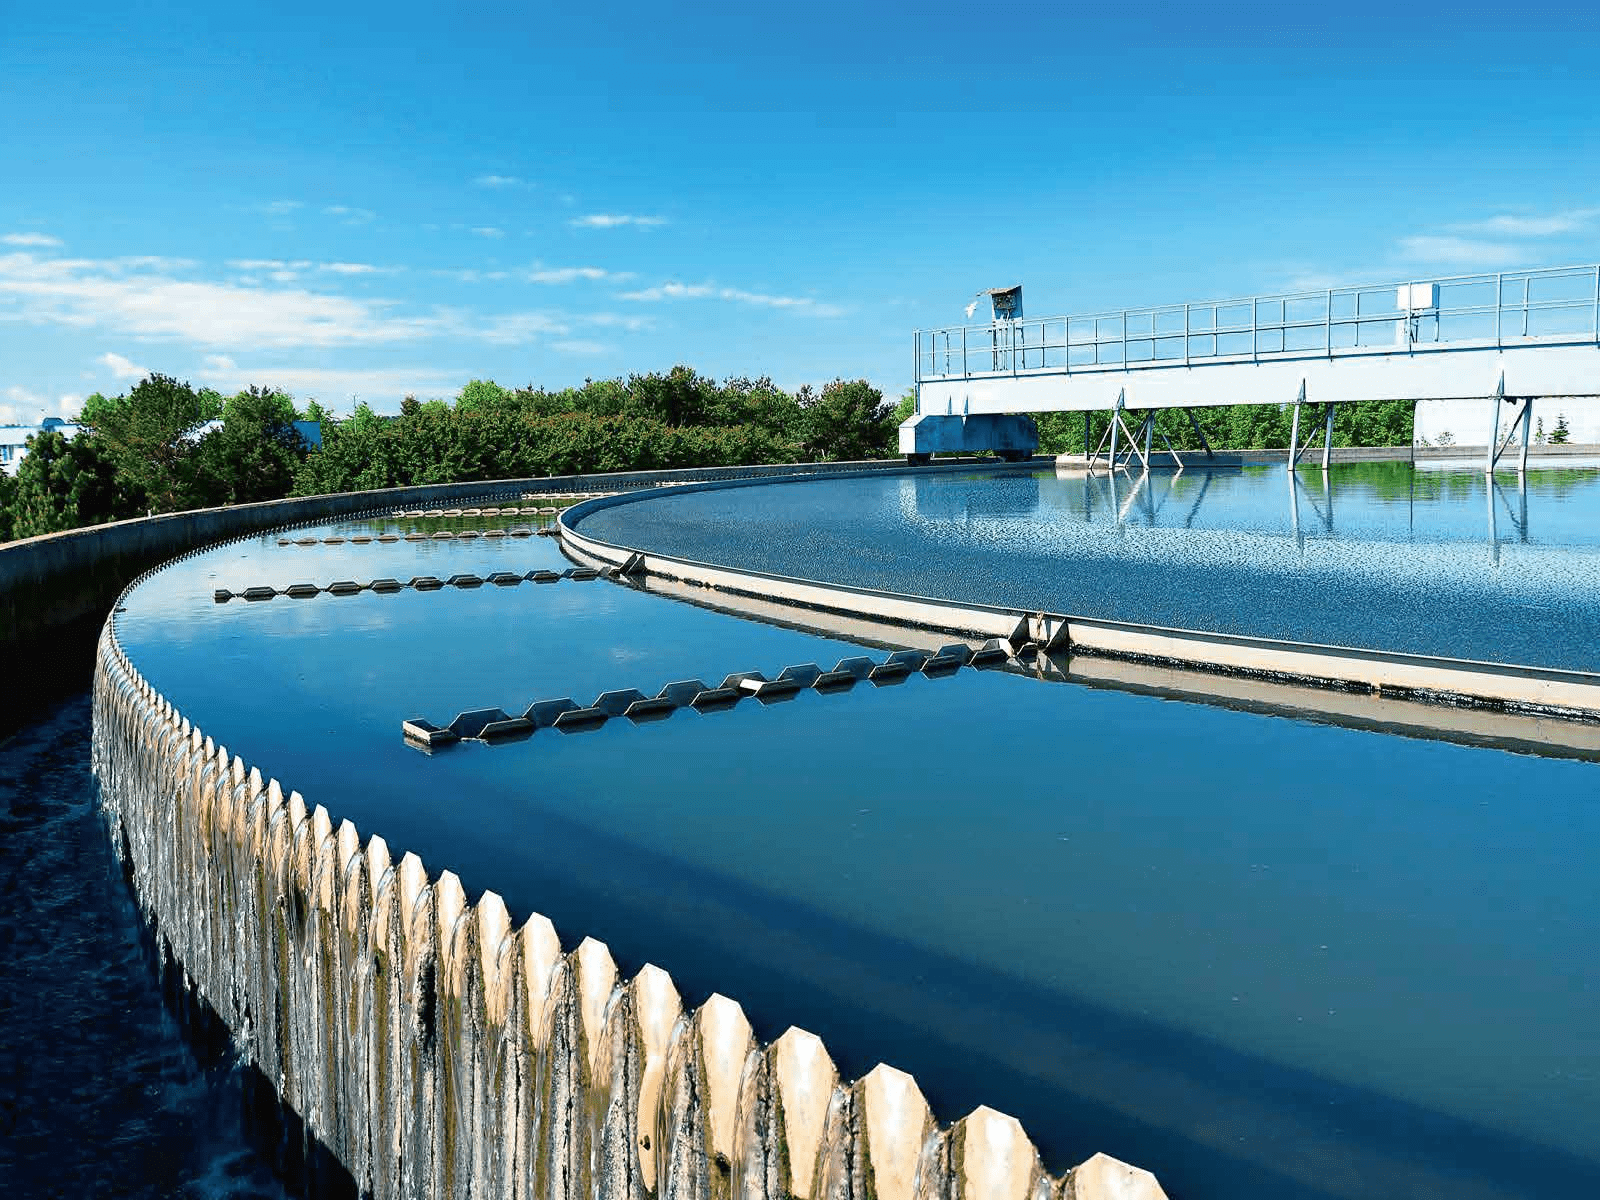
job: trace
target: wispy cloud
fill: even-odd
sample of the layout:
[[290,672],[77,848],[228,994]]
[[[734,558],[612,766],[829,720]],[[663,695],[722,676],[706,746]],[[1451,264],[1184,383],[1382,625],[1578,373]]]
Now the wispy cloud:
[[479,226],[470,228],[470,232],[477,236],[494,239],[499,239],[505,236],[504,230],[497,227],[489,226]]
[[240,363],[225,355],[208,355],[195,377],[201,382],[229,393],[252,385],[285,390],[303,398],[314,397],[330,402],[357,399],[371,403],[376,407],[393,409],[406,394],[453,395],[471,374],[470,369],[448,370],[435,367],[335,368],[255,362]]
[[110,371],[114,378],[120,380],[141,379],[148,375],[150,371],[119,354],[108,352],[96,360]]
[[365,225],[376,219],[376,213],[368,209],[339,205],[329,205],[322,209],[323,214],[341,219],[343,224],[351,226]]
[[580,339],[564,339],[550,342],[550,347],[556,351],[569,354],[590,356],[608,353],[612,350],[611,346],[595,341]]
[[317,264],[317,271],[346,276],[353,276],[396,273],[402,269],[398,267],[382,267],[371,264],[355,262],[323,262]]
[[667,221],[665,217],[627,214],[605,214],[591,214],[575,218],[569,221],[569,225],[578,228],[611,228],[624,227],[653,228],[665,225]]
[[1451,227],[1460,233],[1480,234],[1504,237],[1530,238],[1553,237],[1590,231],[1600,217],[1600,208],[1583,208],[1542,215],[1501,214],[1481,221],[1462,224]]
[[0,424],[33,424],[45,417],[54,416],[72,419],[81,408],[82,399],[80,395],[69,393],[60,394],[54,399],[20,386],[7,386],[0,394]]
[[476,177],[473,181],[474,185],[481,188],[501,190],[510,189],[524,189],[534,187],[532,183],[516,176],[493,174],[484,174]]
[[0,244],[18,247],[27,247],[44,248],[59,247],[63,244],[61,240],[53,236],[37,232],[17,232],[0,236]]
[[509,272],[502,270],[483,270],[471,268],[441,268],[433,270],[433,274],[466,283],[493,282],[509,279]]
[[596,281],[609,280],[618,282],[633,278],[633,272],[614,272],[593,266],[552,268],[536,266],[528,269],[522,276],[528,282],[544,284],[563,284],[581,281]]
[[1475,239],[1446,235],[1418,235],[1401,239],[1397,247],[1403,262],[1439,266],[1484,269],[1514,265],[1525,257],[1525,250],[1507,242]]
[[800,314],[821,317],[841,316],[845,310],[840,306],[820,302],[812,298],[769,294],[710,284],[688,285],[676,282],[669,283],[621,294],[622,299],[640,302],[655,302],[691,299],[713,299],[755,306],[793,311]]
[[[232,356],[398,346],[449,338],[498,345],[583,341],[584,331],[602,328],[633,330],[649,327],[649,319],[637,315],[538,310],[486,312],[436,305],[426,309],[410,308],[397,299],[354,295],[296,283],[247,285],[239,279],[206,279],[157,259],[98,260],[51,257],[20,251],[0,255],[0,321],[95,331],[102,337],[180,344],[218,359],[212,369],[222,371],[221,359]],[[268,277],[308,271],[311,260],[239,259],[229,265],[262,271]],[[144,373],[144,366],[122,355],[103,355],[97,363],[121,379]],[[302,375],[251,379],[287,387],[316,376]],[[331,284],[342,281],[346,273],[335,271],[321,277]]]
[[[391,302],[318,292],[299,287],[269,288],[183,278],[164,266],[132,268],[117,260],[43,259],[24,253],[0,255],[0,315],[32,323],[101,328],[126,337],[178,339],[205,347],[272,346],[340,346],[385,344],[433,336],[449,331],[466,332],[457,316],[438,309],[426,315],[400,316]],[[304,267],[296,261],[278,265],[279,260],[239,260],[254,263],[271,274],[293,274]]]
[[256,210],[270,217],[281,218],[287,217],[304,207],[304,202],[296,200],[281,199],[269,201],[256,206]]

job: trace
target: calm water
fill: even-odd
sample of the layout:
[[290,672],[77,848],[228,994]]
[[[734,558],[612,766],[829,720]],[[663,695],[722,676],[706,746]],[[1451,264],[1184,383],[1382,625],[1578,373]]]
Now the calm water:
[[674,494],[604,510],[582,519],[586,534],[696,559],[889,590],[1222,632],[1589,670],[1600,669],[1600,469],[1530,470],[1525,491],[1503,472],[1490,489],[1481,469],[1415,471],[1403,464],[1355,464],[1291,476],[1279,466],[1232,472],[1154,473],[1144,479],[1021,471],[1007,478],[923,474]]
[[0,1029],[0,1192],[13,1197],[189,1197],[222,1200],[282,1200],[283,1191],[245,1137],[240,1115],[244,1096],[237,1078],[224,1066],[202,1070],[164,1007],[152,964],[140,944],[137,916],[95,805],[89,767],[90,710],[87,695],[60,706],[0,744]]
[[[716,989],[741,1000],[764,1037],[795,1023],[821,1034],[848,1075],[884,1059],[915,1074],[944,1120],[985,1102],[1020,1116],[1056,1170],[1101,1149],[1157,1170],[1174,1198],[1600,1195],[1600,886],[1591,867],[1600,837],[1595,765],[1417,740],[988,672],[699,715],[424,755],[403,745],[400,720],[618,688],[834,659],[859,650],[850,644],[740,620],[602,582],[214,605],[213,588],[565,566],[550,540],[284,548],[265,538],[224,548],[161,573],[132,596],[119,628],[133,660],[206,732],[361,829],[506,897],[514,912],[549,914],[569,946],[588,933],[606,940],[625,968],[653,960],[671,971],[690,1004]],[[1083,484],[1025,475],[926,494],[922,480],[871,481],[882,503],[865,527],[969,546],[993,523],[1122,536],[1042,499]],[[1398,502],[1364,475],[1333,489],[1340,529],[1382,541]],[[1192,524],[1216,537],[1261,509],[1258,488],[1288,483],[1218,475]],[[735,545],[770,506],[780,522],[767,558],[801,555],[784,523],[797,497],[723,491],[722,529]],[[1593,528],[1530,488],[1529,510],[1581,558]],[[1425,510],[1443,546],[1487,555],[1433,498]],[[851,562],[891,574],[909,551],[862,536]],[[831,499],[811,511],[842,537],[849,505]],[[612,509],[684,531],[649,511],[694,496]],[[1291,531],[1250,527],[1237,536],[1298,545]],[[1177,536],[1155,497],[1156,523],[1127,529]],[[656,546],[642,528],[619,527],[618,540]]]

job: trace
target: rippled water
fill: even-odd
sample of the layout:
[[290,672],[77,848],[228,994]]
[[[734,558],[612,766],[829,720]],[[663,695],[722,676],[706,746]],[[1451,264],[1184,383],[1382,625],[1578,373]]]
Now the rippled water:
[[[649,959],[670,970],[690,1004],[716,989],[741,1000],[766,1038],[793,1022],[821,1034],[849,1076],[883,1059],[914,1073],[945,1120],[983,1102],[1019,1115],[1057,1169],[1100,1149],[1158,1170],[1174,1198],[1493,1197],[1600,1194],[1600,887],[1591,866],[1600,838],[1596,767],[970,670],[953,677],[671,719],[424,756],[401,741],[400,720],[631,687],[651,693],[670,679],[833,660],[861,649],[847,642],[744,621],[600,581],[214,604],[214,588],[566,566],[549,539],[283,547],[269,536],[218,549],[161,573],[131,595],[119,629],[133,661],[204,731],[357,827],[506,898],[513,912],[550,915],[568,945],[594,934],[630,969]],[[1042,502],[1082,483],[1025,475],[927,490],[921,478],[879,481],[865,528],[915,530],[923,545],[980,542],[997,522],[1111,541],[1123,535]],[[780,488],[714,492],[724,507],[702,539],[739,544],[770,513],[767,559],[832,564],[816,548],[844,544],[848,505],[813,505],[821,540],[804,544],[796,495]],[[1237,523],[1274,546],[1299,544],[1261,509],[1260,489],[1286,480],[1218,475],[1192,522]],[[1391,479],[1335,487],[1342,529],[1391,530],[1396,511]],[[1581,558],[1597,534],[1564,505],[1583,490],[1529,510]],[[934,571],[900,542],[861,538],[850,562],[889,577],[899,564]],[[618,519],[693,500],[674,496],[605,513]],[[1426,521],[1455,530],[1438,495]],[[654,545],[640,530],[619,526],[618,540]]]
[[163,1004],[152,963],[140,943],[137,917],[94,803],[89,766],[90,703],[81,695],[0,743],[0,1068],[0,1193],[21,1197],[184,1197],[275,1200],[285,1194],[244,1134],[242,1085],[225,1065],[203,1070]]
[[1007,476],[922,474],[665,494],[583,517],[583,532],[613,542],[701,560],[887,590],[1185,628],[1584,670],[1600,670],[1600,469],[1530,470],[1524,488],[1503,472],[1490,485],[1481,469],[1414,470],[1401,464],[1349,464],[1292,476],[1277,466],[1237,472],[1157,472],[1143,478],[1022,471]]

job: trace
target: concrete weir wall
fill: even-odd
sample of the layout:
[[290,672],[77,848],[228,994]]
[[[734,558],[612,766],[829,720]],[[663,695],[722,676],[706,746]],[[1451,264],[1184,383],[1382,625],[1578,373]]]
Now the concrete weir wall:
[[668,974],[651,965],[624,979],[606,947],[590,938],[564,949],[550,921],[535,913],[515,924],[500,896],[488,891],[471,903],[451,872],[433,876],[414,853],[394,858],[384,842],[302,799],[202,734],[145,680],[118,644],[113,613],[95,652],[93,763],[108,820],[148,927],[189,991],[227,1025],[244,1062],[265,1077],[302,1124],[302,1136],[342,1164],[359,1195],[378,1197],[524,1197],[551,1200],[1155,1200],[1165,1196],[1153,1175],[1102,1155],[1053,1177],[1015,1119],[984,1107],[941,1127],[911,1076],[882,1064],[855,1082],[842,1079],[819,1039],[795,1028],[764,1046],[737,1002],[718,995],[688,1010]]

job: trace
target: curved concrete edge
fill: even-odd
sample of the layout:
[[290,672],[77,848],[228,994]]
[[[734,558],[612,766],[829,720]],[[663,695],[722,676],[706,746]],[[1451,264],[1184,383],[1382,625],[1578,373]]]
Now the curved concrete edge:
[[1046,1173],[1035,1148],[1016,1120],[984,1107],[941,1129],[912,1077],[882,1064],[854,1083],[843,1081],[821,1040],[796,1028],[763,1046],[737,1003],[717,994],[689,1011],[667,973],[651,965],[624,979],[606,946],[590,938],[565,951],[549,919],[533,913],[516,925],[499,895],[487,891],[471,903],[453,873],[431,874],[413,853],[395,859],[382,837],[368,838],[205,736],[142,676],[118,643],[115,611],[103,626],[96,653],[92,762],[105,812],[144,919],[191,991],[227,1025],[246,1064],[274,1082],[282,1102],[301,1117],[305,1139],[333,1153],[362,1195],[376,1198],[501,1196],[542,1200],[832,1200],[855,1193],[890,1200],[1165,1200],[1153,1176],[1099,1154],[1057,1178]]
[[[498,501],[535,493],[561,495],[662,487],[668,485],[824,474],[834,476],[894,469],[879,459],[845,463],[768,464],[539,477],[417,486],[294,498],[128,519],[0,544],[0,653],[8,662],[30,654],[40,640],[88,621],[83,640],[88,644],[115,597],[140,572],[198,548],[270,530],[372,516],[392,517],[397,509],[466,506],[470,500]],[[936,465],[933,470],[983,469],[986,464],[952,462]],[[51,644],[42,662],[59,659],[59,647]]]
[[[581,532],[582,519],[607,507],[644,501],[664,493],[654,490],[587,501],[557,518],[563,551],[581,563],[652,576],[803,609],[859,618],[964,637],[1005,638],[1017,646],[1031,642],[1048,651],[1102,656],[1445,703],[1473,705],[1587,721],[1600,720],[1600,674],[1206,632],[969,603],[796,578],[709,563],[608,542]],[[671,494],[763,484],[774,480],[739,480],[673,488]],[[804,478],[818,481],[838,477],[817,473]]]

